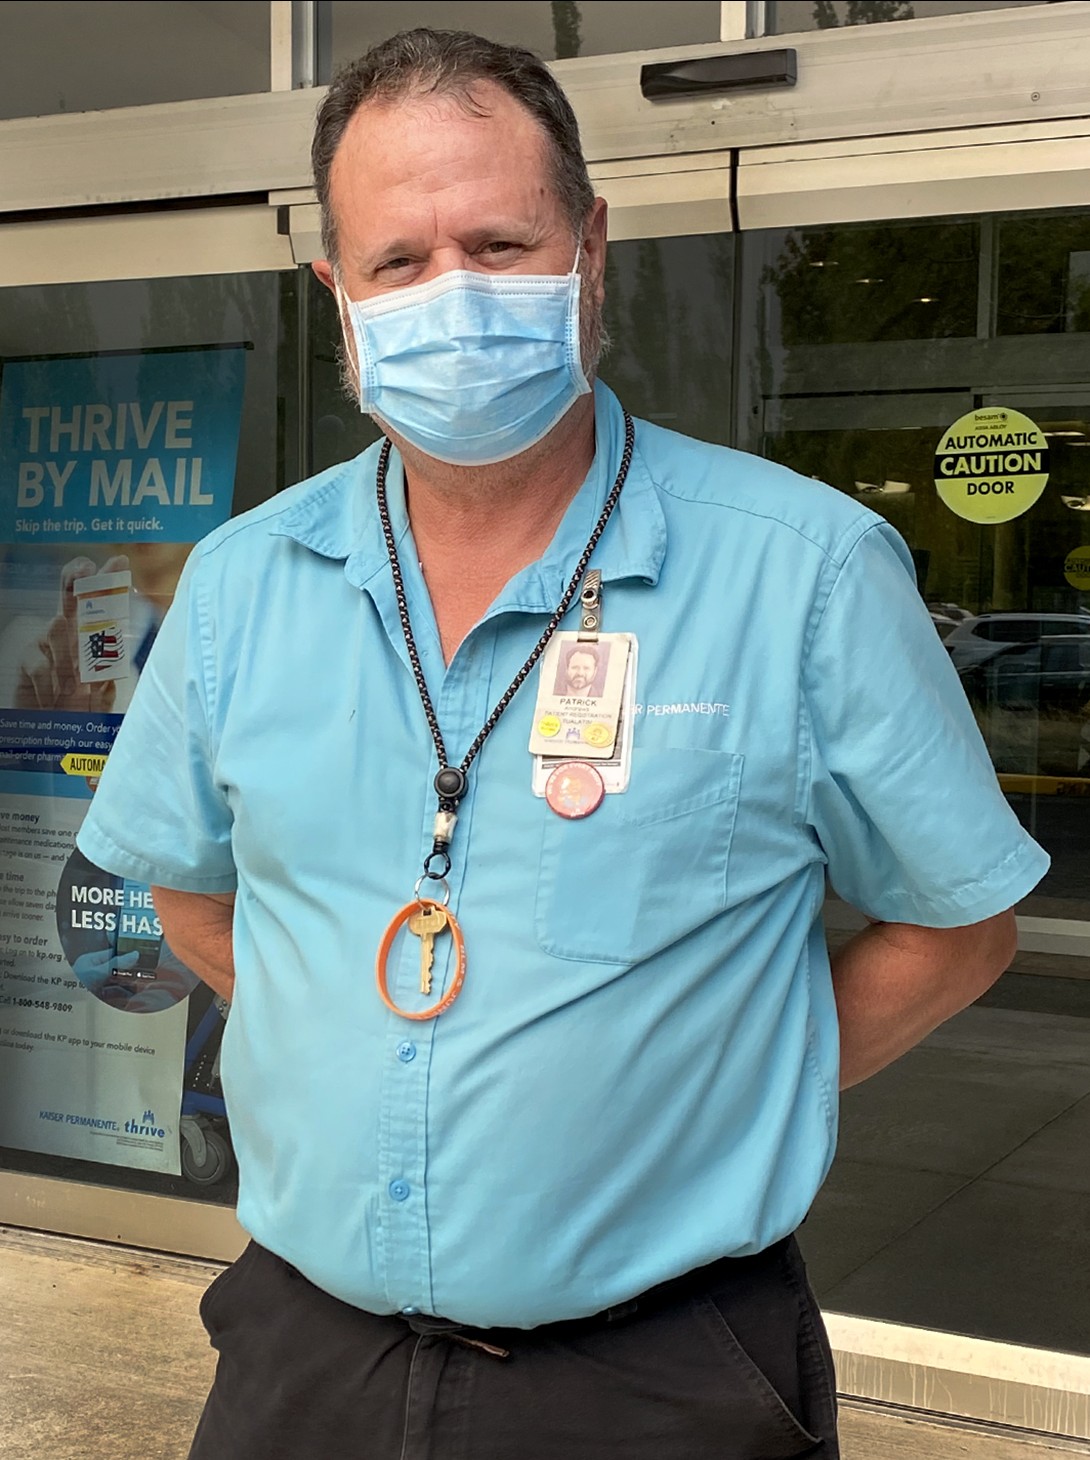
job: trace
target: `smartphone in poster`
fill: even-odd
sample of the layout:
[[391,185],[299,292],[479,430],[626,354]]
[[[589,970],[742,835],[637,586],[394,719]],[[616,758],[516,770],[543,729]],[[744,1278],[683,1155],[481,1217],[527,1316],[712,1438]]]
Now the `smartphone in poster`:
[[95,868],[75,850],[74,840],[193,543],[230,516],[245,373],[246,347],[232,346],[5,361],[0,376],[0,1085],[0,1145],[178,1174],[187,1041],[199,982],[164,940],[148,887]]

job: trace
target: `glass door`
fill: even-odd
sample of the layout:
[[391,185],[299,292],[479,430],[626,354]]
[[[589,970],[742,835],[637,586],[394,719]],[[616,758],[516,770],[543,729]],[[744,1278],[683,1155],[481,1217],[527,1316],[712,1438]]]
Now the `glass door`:
[[[757,232],[741,238],[737,422],[744,443],[808,476],[828,482],[891,521],[912,548],[921,594],[968,695],[1005,791],[1016,813],[1053,856],[1051,873],[1022,907],[1024,951],[991,991],[894,1066],[843,1097],[840,1154],[801,1238],[821,1298],[835,1312],[1073,1353],[1088,1351],[1084,1315],[1070,1276],[1090,1261],[1084,1210],[1090,1164],[1090,898],[1086,882],[1090,837],[1090,348],[1086,258],[1090,257],[1090,214],[1071,211]],[[859,921],[835,900],[828,909],[831,943],[842,941]],[[951,505],[935,483],[962,469],[960,498]]]
[[[169,948],[146,888],[95,868],[74,849],[74,838],[193,541],[301,476],[298,273],[285,267],[269,208],[269,249],[238,258],[228,273],[195,256],[190,274],[156,275],[155,263],[170,251],[151,249],[147,276],[34,282],[0,290],[0,1089],[0,1219],[186,1252],[231,1256],[243,1240],[232,1215],[238,1181],[219,1075],[219,1045],[228,1011]],[[137,272],[146,249],[133,248],[130,263]]]
[[1053,864],[1047,884],[1027,902],[1027,910],[1058,917],[1086,918],[1086,871],[1090,854],[1090,831],[1084,798],[1090,793],[1090,582],[1083,569],[1090,560],[1090,459],[1090,386],[1033,386],[979,394],[984,409],[1010,406],[1036,421],[1048,444],[1050,475],[1048,490],[1030,512],[994,530],[991,554],[981,570],[991,575],[983,597],[990,609],[959,624],[947,644],[990,749],[1001,783],[1021,819],[1052,852]]

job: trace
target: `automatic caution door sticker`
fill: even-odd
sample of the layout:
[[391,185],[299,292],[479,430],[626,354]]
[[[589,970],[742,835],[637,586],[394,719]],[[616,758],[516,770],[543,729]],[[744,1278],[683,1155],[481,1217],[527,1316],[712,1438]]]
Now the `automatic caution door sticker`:
[[958,419],[944,434],[937,449],[935,461],[935,484],[941,500],[957,515],[974,523],[991,524],[1006,522],[1027,512],[1040,498],[1049,476],[1049,452],[1046,438],[1038,426],[1026,416],[1009,408],[989,407],[974,411]]
[[1069,584],[1082,591],[1090,590],[1090,546],[1081,546],[1068,553],[1063,566],[1064,576]]

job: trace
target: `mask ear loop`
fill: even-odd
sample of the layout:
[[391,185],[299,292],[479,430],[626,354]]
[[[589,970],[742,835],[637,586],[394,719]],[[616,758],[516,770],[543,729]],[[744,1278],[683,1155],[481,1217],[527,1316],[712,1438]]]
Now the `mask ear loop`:
[[334,289],[342,335],[342,340],[351,378],[358,401],[362,399],[362,384],[359,365],[359,347],[352,321],[350,302],[341,284],[338,267],[334,267],[333,272]]
[[592,387],[586,375],[582,357],[581,302],[582,277],[579,266],[584,251],[580,238],[577,242],[575,258],[569,277],[567,338],[570,377],[581,395],[590,393]]

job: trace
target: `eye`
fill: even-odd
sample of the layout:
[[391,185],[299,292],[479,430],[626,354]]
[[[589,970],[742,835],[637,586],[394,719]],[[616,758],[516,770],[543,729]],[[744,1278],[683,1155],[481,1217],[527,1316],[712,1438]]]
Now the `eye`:
[[379,265],[376,271],[377,273],[392,272],[404,269],[410,267],[414,261],[406,257],[401,256],[384,261]]
[[520,245],[508,240],[494,240],[486,243],[478,249],[477,254],[492,258],[500,258],[518,250]]

